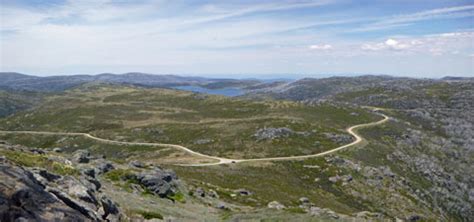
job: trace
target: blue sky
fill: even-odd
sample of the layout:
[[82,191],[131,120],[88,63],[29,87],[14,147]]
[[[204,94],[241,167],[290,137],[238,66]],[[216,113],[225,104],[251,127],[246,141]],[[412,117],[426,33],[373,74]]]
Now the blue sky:
[[361,0],[357,1],[341,0],[244,1],[150,0],[127,1],[121,0],[0,0],[0,71],[13,71],[39,75],[90,74],[108,72],[121,73],[134,71],[161,74],[180,74],[243,78],[250,77],[274,77],[297,78],[305,76],[318,76],[360,74],[386,74],[417,77],[474,76],[474,0]]

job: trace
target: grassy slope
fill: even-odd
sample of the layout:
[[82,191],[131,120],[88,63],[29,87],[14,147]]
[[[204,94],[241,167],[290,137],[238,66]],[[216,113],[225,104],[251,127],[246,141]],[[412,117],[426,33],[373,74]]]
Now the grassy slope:
[[[0,121],[0,125],[2,129],[21,130],[72,131],[87,132],[108,138],[133,141],[154,141],[182,144],[196,150],[211,154],[230,156],[270,156],[304,154],[310,152],[317,152],[337,145],[323,138],[322,132],[339,132],[351,125],[373,121],[379,118],[362,110],[337,108],[329,105],[310,107],[296,103],[283,101],[254,102],[243,100],[235,100],[217,96],[203,96],[185,92],[157,89],[146,89],[123,87],[91,86],[70,91],[63,95],[50,97],[43,105],[34,111],[21,113]],[[413,212],[427,212],[426,206],[401,194],[406,190],[393,191],[389,187],[390,181],[383,181],[386,185],[382,187],[370,187],[365,184],[360,172],[329,164],[322,157],[309,160],[192,168],[170,165],[185,182],[192,185],[215,189],[223,199],[233,203],[258,207],[265,207],[268,202],[276,200],[290,207],[297,207],[299,198],[304,196],[309,198],[317,206],[330,208],[338,212],[349,214],[365,210],[379,212],[391,216],[408,215]],[[100,144],[81,138],[63,138],[47,136],[1,136],[11,142],[40,147],[65,147],[67,152],[82,148],[91,148],[95,154],[105,154],[123,162],[127,157],[154,162],[164,157],[169,158],[173,153],[160,154],[160,149],[141,147],[126,147]],[[258,142],[251,136],[258,129],[264,127],[289,127],[296,131],[311,131],[316,129],[316,133],[308,138],[293,137],[271,141]],[[344,151],[337,154],[369,163],[365,158],[372,154],[364,152],[365,148],[354,151]],[[349,185],[329,182],[328,177],[350,174],[356,179]],[[232,197],[233,189],[244,188],[254,193],[248,197]],[[392,193],[399,206],[387,206],[390,202],[381,200]],[[193,143],[198,139],[212,139],[213,143],[198,145]],[[362,198],[353,194],[354,190],[371,197]],[[316,140],[323,144],[320,148],[312,146]],[[305,165],[317,166],[320,168],[306,168]],[[349,115],[353,112],[358,112],[358,116]],[[373,159],[380,157],[376,153]]]
[[[300,155],[321,152],[339,145],[326,138],[323,133],[332,132],[343,134],[345,128],[355,124],[373,121],[380,117],[369,114],[363,110],[338,108],[327,105],[311,107],[292,102],[278,101],[254,102],[246,100],[231,99],[218,96],[205,96],[184,92],[161,89],[146,89],[126,87],[91,86],[77,89],[58,96],[47,97],[47,102],[32,112],[21,113],[0,121],[1,128],[12,130],[29,130],[87,132],[101,137],[122,140],[156,142],[179,144],[207,154],[235,157],[254,157]],[[310,132],[309,136],[295,134],[286,138],[259,141],[254,137],[255,131],[265,127],[286,127],[299,132]],[[208,140],[207,144],[199,144],[198,140]],[[354,112],[359,113],[357,117],[349,114]]]
[[36,104],[40,102],[41,99],[44,95],[40,93],[28,92],[9,92],[0,90],[0,118],[5,117],[19,111],[27,109],[32,107]]

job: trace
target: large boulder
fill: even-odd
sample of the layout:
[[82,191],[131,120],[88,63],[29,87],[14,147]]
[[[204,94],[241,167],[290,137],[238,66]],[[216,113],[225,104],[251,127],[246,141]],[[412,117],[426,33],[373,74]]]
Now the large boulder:
[[172,171],[168,170],[164,170],[158,167],[152,170],[143,172],[136,177],[142,186],[143,186],[148,190],[161,197],[166,197],[175,194],[177,191],[177,184],[176,182],[177,178],[176,174]]
[[37,181],[32,173],[3,159],[0,163],[0,221],[79,221],[96,220],[93,216],[70,207],[67,203],[59,199],[53,194],[46,191],[44,186],[38,181]]

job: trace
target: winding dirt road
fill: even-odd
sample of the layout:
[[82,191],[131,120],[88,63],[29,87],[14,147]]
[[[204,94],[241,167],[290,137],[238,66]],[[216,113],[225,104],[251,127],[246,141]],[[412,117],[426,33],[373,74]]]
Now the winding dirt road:
[[330,150],[315,154],[294,156],[282,157],[257,158],[253,159],[231,159],[215,157],[212,158],[217,158],[220,162],[212,163],[190,164],[178,164],[184,166],[208,166],[224,164],[235,163],[247,162],[270,161],[296,160],[318,157],[330,154],[349,147],[358,144],[363,141],[362,137],[353,130],[361,128],[382,124],[389,120],[389,117],[382,113],[377,113],[385,118],[376,122],[355,125],[350,127],[345,130],[357,139],[352,142],[335,148]]
[[[197,152],[183,146],[172,144],[154,143],[132,142],[117,141],[96,137],[87,133],[78,133],[56,132],[34,131],[0,131],[0,134],[27,134],[67,136],[81,136],[101,142],[110,144],[127,145],[131,145],[150,146],[172,148],[182,150],[196,156],[202,157],[214,160],[217,162],[208,163],[186,164],[176,164],[182,166],[209,166],[236,163],[247,162],[270,161],[296,160],[317,157],[327,155],[358,144],[363,141],[363,138],[354,131],[355,130],[360,128],[378,125],[384,123],[389,120],[389,117],[382,113],[377,113],[385,118],[376,122],[354,125],[345,130],[356,138],[353,142],[330,150],[315,154],[295,156],[281,157],[258,158],[252,159],[231,159],[208,155]],[[373,108],[374,111],[381,110],[378,108]]]

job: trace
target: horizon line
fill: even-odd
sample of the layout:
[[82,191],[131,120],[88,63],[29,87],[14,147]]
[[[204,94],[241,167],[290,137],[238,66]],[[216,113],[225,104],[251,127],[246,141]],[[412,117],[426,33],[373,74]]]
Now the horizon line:
[[[162,76],[192,77],[215,79],[238,79],[242,80],[249,79],[260,79],[264,80],[279,79],[295,80],[307,78],[314,78],[318,79],[336,77],[350,77],[373,76],[380,76],[404,78],[421,79],[441,79],[449,77],[454,78],[474,78],[474,75],[470,76],[458,75],[448,75],[437,77],[431,77],[419,75],[419,77],[416,75],[390,74],[380,73],[331,73],[309,74],[283,73],[258,73],[260,74],[252,73],[199,73],[155,73],[135,71],[115,73],[111,72],[91,73],[77,73],[52,75],[46,74],[34,74],[12,71],[0,71],[0,74],[11,73],[30,76],[43,78],[48,77],[80,76],[88,76],[111,75],[143,74],[147,75]],[[232,75],[239,76],[234,78],[228,76]],[[289,75],[297,75],[291,78]],[[253,77],[243,77],[253,75]]]

